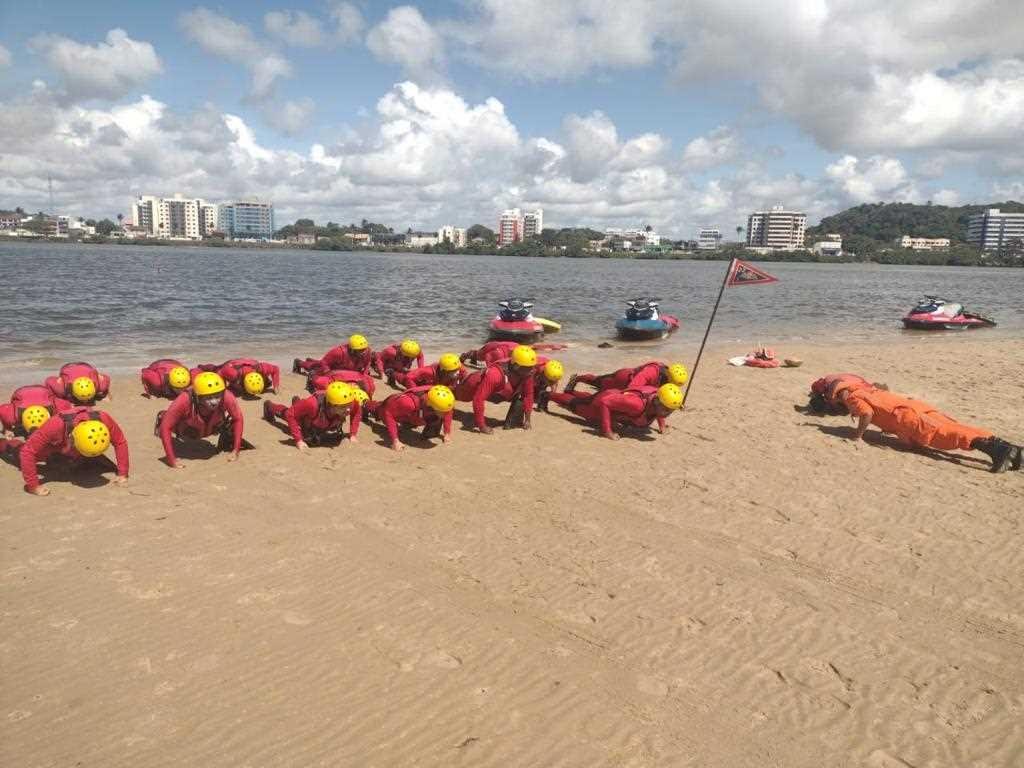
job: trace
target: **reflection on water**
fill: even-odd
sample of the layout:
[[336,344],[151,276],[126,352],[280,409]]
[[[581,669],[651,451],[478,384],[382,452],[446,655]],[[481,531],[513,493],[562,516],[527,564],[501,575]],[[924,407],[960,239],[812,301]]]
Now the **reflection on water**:
[[[410,334],[432,351],[441,347],[460,350],[482,341],[497,301],[511,295],[535,297],[537,314],[563,323],[566,342],[593,343],[610,337],[627,298],[651,294],[661,299],[663,310],[682,319],[678,341],[699,340],[726,268],[725,262],[584,260],[196,248],[90,246],[0,243],[0,260],[5,278],[0,285],[0,357],[4,380],[24,369],[47,369],[72,357],[93,361],[115,371],[136,369],[153,358],[170,355],[216,360],[244,352],[282,361],[300,353],[318,353],[357,329],[379,347]],[[860,265],[764,264],[780,283],[727,290],[716,324],[715,340],[763,340],[864,341],[901,338],[899,319],[923,293],[939,294],[996,318],[1001,327],[986,333],[1019,335],[1024,329],[1024,270]]]

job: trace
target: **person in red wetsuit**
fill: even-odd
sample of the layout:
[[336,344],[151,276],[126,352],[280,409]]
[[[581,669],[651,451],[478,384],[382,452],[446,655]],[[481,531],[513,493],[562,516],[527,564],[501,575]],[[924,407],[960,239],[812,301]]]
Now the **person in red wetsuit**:
[[100,400],[110,399],[110,376],[100,373],[93,365],[83,362],[67,363],[62,366],[57,376],[48,377],[44,383],[57,397],[84,405],[91,405]]
[[361,404],[369,399],[361,389],[342,382],[331,382],[325,390],[304,398],[294,398],[290,407],[268,401],[264,401],[264,419],[273,424],[278,417],[284,420],[297,448],[301,451],[307,451],[310,443],[318,446],[330,435],[338,435],[340,445],[345,436],[341,432],[346,416],[350,421],[349,442],[356,443],[362,415]]
[[144,397],[158,397],[172,400],[191,383],[191,374],[188,368],[178,361],[173,359],[161,359],[152,362],[140,372]]
[[375,391],[375,384],[373,380],[368,374],[349,370],[333,370],[322,373],[310,373],[307,378],[306,390],[313,393],[325,390],[331,383],[336,381],[354,385],[359,388],[372,398]]
[[228,388],[236,395],[247,394],[255,397],[268,389],[276,393],[280,390],[280,372],[279,367],[271,363],[250,358],[240,358],[227,361],[219,366],[216,371],[224,380]]
[[174,400],[166,411],[161,411],[157,416],[157,432],[163,444],[168,465],[179,470],[185,467],[176,461],[173,446],[173,437],[196,439],[206,437],[216,432],[220,433],[219,450],[231,450],[227,461],[236,461],[241,450],[243,430],[243,416],[236,397],[227,389],[223,380],[217,373],[203,372],[194,377],[192,389],[184,391]]
[[74,407],[71,402],[55,396],[49,388],[43,385],[26,385],[15,390],[11,395],[10,402],[0,405],[0,425],[4,433],[12,433],[19,437],[25,437],[40,426],[51,416]]
[[85,406],[76,406],[49,419],[33,433],[24,443],[15,440],[7,441],[7,449],[17,453],[26,492],[45,497],[50,490],[40,484],[37,467],[37,463],[57,454],[67,457],[76,463],[86,458],[98,457],[112,445],[114,446],[117,469],[115,484],[122,485],[127,482],[129,471],[129,459],[128,446],[123,433],[116,421],[107,413],[95,411]]
[[665,418],[682,405],[683,391],[675,384],[667,383],[658,388],[648,387],[628,391],[604,390],[591,394],[583,394],[570,391],[545,395],[541,406],[546,410],[548,401],[554,402],[597,426],[604,437],[616,440],[621,436],[614,429],[615,425],[626,424],[646,428],[653,422],[657,420],[659,432],[664,433],[667,428]]
[[[492,363],[499,362],[510,358],[513,350],[521,344],[514,341],[490,341],[479,348],[465,352],[460,355],[461,362],[473,365],[481,365],[486,366]],[[566,344],[536,343],[529,346],[536,351],[554,351],[567,348]]]
[[513,402],[506,417],[507,425],[514,418],[513,408],[518,409],[517,402],[522,404],[522,427],[527,430],[531,428],[530,415],[534,407],[535,385],[534,371],[537,364],[537,353],[529,346],[519,345],[514,349],[510,361],[490,364],[486,369],[469,375],[456,387],[455,394],[457,401],[472,402],[476,429],[485,434],[491,434],[494,430],[485,423],[485,402]]
[[406,389],[415,387],[442,384],[453,389],[468,375],[468,371],[462,365],[458,356],[452,353],[447,353],[442,355],[436,364],[425,366],[411,370],[406,373],[398,372],[394,374],[395,385]]
[[424,358],[420,346],[415,340],[406,339],[398,344],[388,346],[375,355],[373,363],[373,368],[379,378],[387,378],[388,382],[394,386],[396,375],[408,373],[412,369],[414,362],[417,368],[424,367]]
[[639,366],[619,369],[613,372],[605,374],[581,373],[572,375],[564,388],[568,391],[573,391],[579,383],[588,384],[599,391],[610,389],[626,390],[641,387],[659,387],[666,383],[672,383],[680,387],[684,386],[688,378],[688,373],[684,365],[677,363],[670,364],[657,361],[650,361]]
[[339,345],[331,349],[321,358],[307,358],[303,360],[296,358],[293,362],[293,373],[322,373],[332,370],[351,370],[368,374],[374,359],[374,354],[365,337],[359,334],[353,334],[346,345]]
[[534,380],[535,400],[538,395],[546,390],[557,391],[557,386],[564,374],[564,368],[560,361],[546,358],[542,356],[538,356],[536,365],[534,367]]
[[455,401],[454,395],[450,389],[440,384],[428,387],[417,387],[392,395],[380,402],[372,402],[367,406],[368,412],[383,423],[387,431],[391,449],[401,452],[405,447],[399,439],[398,431],[400,425],[414,427],[423,426],[422,438],[426,439],[437,436],[441,432],[443,442],[448,443],[451,439],[452,413]]

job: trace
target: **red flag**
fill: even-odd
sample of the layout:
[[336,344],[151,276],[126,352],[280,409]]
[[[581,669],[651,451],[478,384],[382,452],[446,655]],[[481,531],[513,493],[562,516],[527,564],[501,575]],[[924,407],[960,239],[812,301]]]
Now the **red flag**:
[[737,286],[763,284],[777,282],[777,278],[750,264],[740,259],[734,259],[732,268],[727,281],[728,286]]

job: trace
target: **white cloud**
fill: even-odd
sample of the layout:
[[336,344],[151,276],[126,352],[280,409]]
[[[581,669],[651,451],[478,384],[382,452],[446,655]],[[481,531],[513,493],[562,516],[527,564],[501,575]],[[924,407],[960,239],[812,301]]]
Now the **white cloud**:
[[382,61],[399,65],[408,76],[423,81],[433,81],[439,79],[444,67],[444,45],[440,34],[424,19],[419,10],[412,6],[400,6],[391,10],[385,19],[368,33],[366,43],[373,54]]
[[899,159],[875,155],[862,160],[851,155],[847,155],[826,167],[826,175],[837,184],[847,198],[856,203],[880,201],[911,201],[921,197]]
[[105,41],[92,46],[57,35],[38,35],[30,40],[30,48],[43,55],[49,65],[61,78],[71,98],[117,98],[139,86],[162,71],[161,61],[150,43],[131,39],[124,30],[118,28],[108,31]]
[[326,38],[320,22],[303,11],[286,11],[272,11],[265,14],[264,19],[264,26],[268,34],[278,38],[290,45],[302,47],[317,47],[325,44]]
[[956,190],[948,189],[939,189],[931,195],[931,199],[935,204],[947,206],[959,206],[961,199],[960,195]]
[[365,27],[365,23],[361,13],[357,7],[350,2],[333,2],[330,8],[330,16],[335,24],[335,37],[339,43],[345,44],[357,41],[360,37]]
[[287,101],[282,104],[275,103],[266,105],[264,109],[264,117],[269,124],[282,134],[289,136],[295,136],[301,133],[309,126],[312,116],[315,111],[315,103],[310,97],[294,101]]
[[724,126],[719,126],[705,136],[701,136],[689,142],[684,149],[682,159],[684,168],[696,171],[705,170],[731,162],[738,156],[740,149],[739,136],[734,129]]
[[179,20],[188,37],[209,53],[247,68],[252,78],[251,95],[258,100],[269,96],[277,80],[291,75],[292,69],[289,61],[269,48],[255,37],[249,27],[203,7],[199,7],[182,15]]
[[10,66],[12,59],[11,55],[8,49],[4,46],[0,44],[0,68],[5,68]]

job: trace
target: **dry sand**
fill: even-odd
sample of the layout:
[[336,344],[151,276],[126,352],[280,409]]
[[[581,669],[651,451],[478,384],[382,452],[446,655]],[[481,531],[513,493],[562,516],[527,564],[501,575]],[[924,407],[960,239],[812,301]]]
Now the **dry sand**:
[[[801,369],[765,371],[727,367],[723,359],[747,350],[727,346],[710,351],[684,414],[676,414],[665,437],[607,442],[559,415],[536,414],[534,429],[484,436],[458,429],[453,444],[392,454],[367,430],[361,444],[300,454],[259,417],[259,402],[246,403],[247,437],[258,446],[234,464],[196,457],[180,474],[164,467],[150,424],[161,402],[140,398],[135,380],[116,380],[111,411],[128,432],[133,459],[130,486],[82,487],[63,471],[52,472],[48,499],[23,494],[16,469],[0,465],[3,609],[0,766],[871,766],[1024,766],[1024,472],[990,475],[983,456],[934,457],[897,449],[880,436],[858,446],[842,438],[850,421],[809,417],[794,411],[815,376],[838,369],[859,372],[1021,442],[1024,437],[1024,342],[962,337],[901,341],[892,345],[779,349],[806,359]],[[566,368],[611,369],[651,354],[618,350],[570,350]],[[288,374],[286,396],[299,392],[301,378]]]

